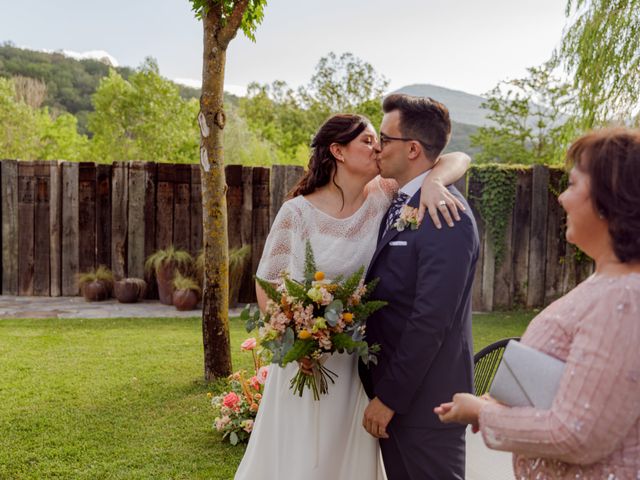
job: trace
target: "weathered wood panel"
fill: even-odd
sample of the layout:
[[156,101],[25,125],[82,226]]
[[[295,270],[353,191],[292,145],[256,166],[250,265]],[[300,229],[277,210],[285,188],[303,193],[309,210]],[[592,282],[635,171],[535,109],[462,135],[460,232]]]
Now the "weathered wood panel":
[[145,205],[144,209],[145,225],[145,258],[152,254],[156,249],[156,196],[157,174],[157,164],[150,162],[145,162]]
[[270,227],[269,216],[269,204],[270,200],[269,183],[269,168],[255,167],[253,170],[253,212],[252,235],[252,272],[256,272]]
[[43,296],[50,296],[50,173],[49,162],[34,162],[35,184],[35,215],[34,232],[35,236],[34,241],[34,267],[33,290],[34,295]]
[[157,181],[156,225],[157,243],[157,249],[166,249],[173,243],[174,207],[174,169],[172,165],[162,164],[158,164],[157,169]]
[[545,255],[547,243],[548,186],[549,180],[549,170],[545,167],[541,165],[534,165],[533,170],[531,213],[531,222],[528,281],[527,298],[527,307],[535,307],[542,306],[544,302],[545,284]]
[[62,295],[67,296],[72,296],[77,295],[79,291],[76,277],[79,271],[79,237],[80,233],[78,228],[79,222],[79,164],[64,162],[62,166],[62,252],[61,260],[62,272],[61,282]]
[[[252,245],[253,187],[253,167],[242,167],[242,213],[240,221],[241,227],[241,245]],[[247,268],[244,274],[242,283],[239,294],[239,302],[246,303],[255,301],[255,291],[252,267],[252,262],[247,262]]]
[[191,166],[181,164],[175,166],[175,177],[174,190],[175,194],[174,209],[173,243],[176,248],[188,251],[190,247],[190,203],[191,197],[190,193],[191,173]]
[[203,248],[203,234],[202,191],[200,165],[191,165],[191,178],[190,221],[190,246],[189,250],[194,257],[197,257]]
[[[145,260],[157,249],[156,238],[156,195],[157,173],[157,165],[148,161],[145,165],[145,180],[146,184],[145,193],[144,222],[145,221]],[[147,298],[157,298],[157,287],[153,277],[154,273],[151,271],[145,273],[143,278],[147,281],[148,286],[147,293]]]
[[112,215],[111,196],[111,189],[112,165],[97,165],[96,170],[96,264],[99,265],[111,266],[111,219]]
[[7,295],[18,295],[18,260],[19,256],[18,245],[18,162],[14,160],[2,160],[0,176],[1,194],[2,236],[2,294]]
[[129,170],[128,177],[128,216],[127,223],[128,227],[127,232],[127,266],[128,264],[127,276],[140,278],[144,278],[145,244],[145,222],[144,218],[145,210],[145,197],[146,181],[145,164],[142,162],[130,162],[128,166]]
[[230,165],[225,167],[225,175],[228,188],[226,196],[227,200],[228,224],[228,243],[230,249],[236,249],[242,247],[242,229],[243,207],[243,167],[239,165]]
[[493,307],[512,307],[513,285],[513,280],[512,276],[514,252],[513,249],[513,215],[511,215],[505,231],[505,248],[501,259],[496,259],[496,268],[494,282]]
[[96,240],[97,236],[96,232],[97,228],[96,215],[96,169],[94,163],[84,162],[79,164],[79,183],[78,187],[79,201],[79,211],[78,226],[80,234],[79,239],[79,271],[82,273],[91,271],[97,267],[96,260]]
[[304,173],[303,167],[291,165],[274,165],[271,167],[270,180],[270,225],[272,224],[282,204],[286,199],[287,195],[300,179]]
[[112,167],[112,206],[111,225],[112,231],[111,268],[113,273],[116,278],[123,278],[127,276],[127,234],[128,224],[127,219],[128,207],[128,166],[123,163],[114,163]]
[[61,280],[61,267],[62,245],[61,241],[62,225],[62,166],[57,162],[49,162],[50,178],[50,193],[49,197],[50,229],[49,233],[50,251],[50,295],[56,297],[62,295]]
[[513,220],[513,263],[512,272],[513,294],[513,305],[526,305],[529,268],[529,251],[530,235],[532,173],[530,169],[518,172]]
[[477,203],[482,194],[482,185],[471,175],[468,182],[468,202],[475,218],[478,230],[479,240],[479,248],[480,252],[476,267],[473,284],[472,297],[472,307],[474,311],[482,311],[486,310],[485,303],[485,298],[483,294],[483,279],[485,256],[485,249],[486,237],[485,233],[484,222],[477,207]]
[[33,295],[34,265],[34,237],[35,193],[35,168],[33,162],[19,162],[18,167],[18,274],[19,278],[18,287],[18,295]]
[[564,176],[564,172],[557,169],[553,169],[549,171],[549,178],[547,220],[547,234],[545,256],[545,288],[543,305],[548,304],[562,295],[562,274],[563,266],[561,260],[564,256],[566,252],[566,242],[564,238],[564,229],[565,215],[557,200],[558,193],[561,188],[562,180]]

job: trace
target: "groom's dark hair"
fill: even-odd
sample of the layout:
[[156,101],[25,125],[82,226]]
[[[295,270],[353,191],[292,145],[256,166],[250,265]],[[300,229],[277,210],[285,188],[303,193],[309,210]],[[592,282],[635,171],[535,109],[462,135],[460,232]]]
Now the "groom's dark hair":
[[429,97],[419,97],[402,94],[391,94],[383,100],[383,108],[384,114],[398,109],[400,116],[400,130],[403,137],[417,140],[422,146],[428,159],[435,161],[446,146],[449,140],[451,132],[451,123],[448,109],[441,103]]

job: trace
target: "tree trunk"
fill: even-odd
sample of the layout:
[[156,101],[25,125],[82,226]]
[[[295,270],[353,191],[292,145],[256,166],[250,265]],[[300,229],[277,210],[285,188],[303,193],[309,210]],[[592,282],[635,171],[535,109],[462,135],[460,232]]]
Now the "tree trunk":
[[200,100],[200,113],[198,117],[201,134],[200,156],[203,211],[203,237],[205,261],[204,271],[203,314],[204,373],[206,381],[228,376],[231,372],[231,359],[228,318],[228,248],[227,233],[226,184],[224,174],[224,161],[222,143],[222,133],[225,121],[223,101],[224,69],[228,42],[222,45],[218,37],[221,27],[214,7],[203,16],[204,36],[203,73],[202,94]]

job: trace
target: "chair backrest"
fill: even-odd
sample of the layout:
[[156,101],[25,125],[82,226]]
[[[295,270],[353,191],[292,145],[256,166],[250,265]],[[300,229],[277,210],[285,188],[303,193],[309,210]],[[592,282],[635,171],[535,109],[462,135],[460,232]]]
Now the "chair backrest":
[[507,344],[511,340],[519,341],[520,337],[513,337],[499,340],[485,347],[474,355],[474,382],[475,394],[479,396],[488,392],[498,367]]

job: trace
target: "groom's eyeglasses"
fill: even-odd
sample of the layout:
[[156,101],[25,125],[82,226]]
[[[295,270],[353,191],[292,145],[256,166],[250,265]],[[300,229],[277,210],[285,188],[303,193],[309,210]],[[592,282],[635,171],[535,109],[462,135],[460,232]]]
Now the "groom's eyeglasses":
[[432,146],[425,143],[418,139],[402,137],[395,137],[387,135],[381,132],[379,137],[380,149],[384,149],[386,143],[393,141],[401,141],[405,142],[410,141],[415,141],[421,144],[421,146],[427,150],[432,150]]

